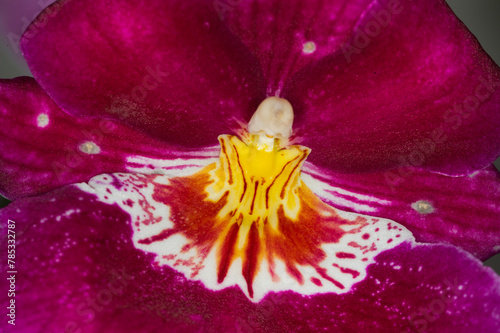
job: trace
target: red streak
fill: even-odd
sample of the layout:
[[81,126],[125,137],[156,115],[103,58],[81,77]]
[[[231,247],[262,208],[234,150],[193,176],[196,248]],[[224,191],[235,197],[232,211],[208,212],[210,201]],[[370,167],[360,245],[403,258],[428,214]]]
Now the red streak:
[[353,277],[354,278],[355,278],[361,274],[357,271],[347,268],[340,268],[343,273],[347,273],[352,275]]
[[221,256],[218,269],[218,283],[222,283],[226,276],[231,263],[233,259],[234,246],[237,240],[239,229],[239,227],[235,222],[230,229],[224,241],[223,245],[221,249]]
[[351,253],[341,252],[337,252],[336,255],[336,257],[343,259],[346,258],[352,258],[350,259],[356,258],[356,255]]
[[322,284],[321,280],[318,279],[314,277],[313,278],[312,276],[311,281],[318,286],[322,286]]
[[244,185],[242,194],[240,198],[240,202],[242,202],[245,193],[247,188],[247,183],[245,177],[244,171],[241,165],[239,154],[235,146],[233,144],[232,146],[234,151],[237,157],[237,160],[240,171],[241,170],[243,182],[244,182]]
[[332,278],[326,274],[326,269],[324,268],[319,267],[315,267],[316,271],[325,279],[329,281],[340,289],[344,289],[345,287],[339,282]]
[[300,163],[307,158],[307,155],[303,155],[299,162],[295,166],[292,170],[284,184],[281,191],[280,196],[281,199],[284,199],[285,192],[287,187],[288,183],[293,175],[294,175],[296,170],[300,165]]
[[251,298],[253,297],[253,282],[256,272],[259,260],[260,246],[260,241],[257,228],[256,223],[252,223],[252,225],[249,231],[248,240],[248,244],[246,250],[246,255],[245,259],[243,263],[243,268],[242,273],[244,278],[247,283],[248,292]]
[[355,278],[361,274],[358,271],[347,268],[341,267],[337,264],[336,264],[331,265],[338,268],[342,271],[341,272],[345,273],[350,274]]
[[158,234],[154,236],[141,240],[138,241],[139,244],[146,244],[146,245],[150,244],[154,242],[161,241],[169,237],[178,232],[178,231],[171,229],[165,229]]
[[252,215],[253,213],[253,212],[255,201],[256,196],[258,188],[258,181],[255,181],[255,186],[254,193],[252,201],[250,210],[249,214]]
[[230,162],[229,157],[227,153],[224,141],[221,140],[220,142],[221,144],[221,148],[222,154],[224,154],[226,158],[228,166],[227,169],[229,173],[229,178],[228,182],[231,186],[233,184],[233,180],[232,171],[230,166]]
[[289,164],[296,160],[299,156],[297,156],[297,157],[290,161],[285,164],[278,174],[273,180],[270,185],[266,190],[266,209],[269,209],[269,193],[272,186],[273,186],[276,181],[284,171]]

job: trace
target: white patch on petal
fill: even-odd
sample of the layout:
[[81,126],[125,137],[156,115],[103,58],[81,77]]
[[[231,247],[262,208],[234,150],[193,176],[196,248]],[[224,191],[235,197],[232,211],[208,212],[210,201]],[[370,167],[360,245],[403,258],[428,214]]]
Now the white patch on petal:
[[37,122],[37,126],[40,128],[45,128],[49,123],[49,118],[47,114],[43,113],[42,113],[38,115],[36,120]]
[[414,210],[423,215],[425,215],[433,213],[435,210],[433,206],[429,201],[423,200],[419,200],[411,204],[411,206]]
[[100,147],[95,144],[95,143],[91,141],[87,141],[82,143],[78,147],[81,152],[88,154],[99,154],[101,151]]
[[[198,248],[191,246],[192,242],[179,232],[154,242],[145,243],[144,240],[170,231],[175,226],[170,220],[170,207],[153,199],[154,193],[152,181],[158,184],[170,184],[169,177],[162,175],[113,174],[97,176],[91,179],[89,185],[93,188],[92,193],[97,194],[100,201],[110,204],[116,204],[131,216],[134,246],[142,251],[156,254],[155,263],[160,266],[168,266],[180,272],[188,279],[202,282],[207,289],[218,290],[237,285],[253,302],[259,302],[270,292],[276,292],[290,290],[303,295],[312,295],[320,293],[347,293],[352,289],[353,285],[363,280],[366,276],[367,267],[374,262],[374,258],[383,251],[393,248],[405,241],[414,241],[412,234],[402,226],[392,221],[336,210],[340,217],[352,221],[360,217],[365,218],[367,223],[362,226],[347,226],[343,229],[359,228],[354,232],[343,235],[337,243],[324,243],[320,248],[327,254],[326,258],[315,267],[308,265],[294,265],[302,277],[302,284],[291,275],[285,263],[275,257],[272,275],[268,260],[263,260],[253,283],[254,297],[250,298],[247,289],[247,283],[242,274],[242,263],[240,259],[233,261],[223,282],[217,283],[217,258],[216,254],[219,249],[215,246],[205,253]],[[314,180],[312,190],[329,188],[328,184]],[[88,187],[83,184],[79,188],[88,192]]]
[[311,54],[315,52],[316,48],[316,44],[314,42],[310,41],[309,41],[303,44],[303,53],[306,54]]

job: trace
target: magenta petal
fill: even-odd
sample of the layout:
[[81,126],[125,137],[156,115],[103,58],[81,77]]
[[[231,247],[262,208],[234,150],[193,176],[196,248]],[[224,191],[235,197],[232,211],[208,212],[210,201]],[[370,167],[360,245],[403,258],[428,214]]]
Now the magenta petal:
[[338,50],[340,46],[349,37],[354,26],[372,0],[360,0],[352,1],[342,0],[324,1],[316,0],[302,1],[298,0],[278,1],[255,0],[251,1],[232,1],[214,0],[214,7],[220,17],[228,26],[258,58],[267,81],[267,95],[272,96],[281,91],[285,82],[296,72],[306,65]]
[[238,127],[240,122],[247,120],[264,97],[264,85],[257,62],[239,40],[232,35],[221,23],[210,1],[121,1],[116,0],[99,3],[89,0],[59,2],[47,8],[28,29],[22,39],[22,48],[29,65],[36,79],[58,105],[73,115],[86,116],[104,116],[121,122],[172,144],[189,147],[217,144],[217,136]]
[[[497,332],[500,328],[500,286],[498,277],[465,252],[449,246],[439,245],[413,245],[405,243],[376,257],[377,263],[368,268],[368,277],[354,287],[351,292],[341,295],[329,294],[306,297],[290,292],[273,293],[255,305],[238,288],[229,288],[216,292],[205,289],[200,283],[186,280],[182,275],[169,268],[154,266],[154,257],[134,248],[129,217],[115,205],[104,204],[73,185],[39,197],[21,199],[0,211],[1,232],[7,236],[6,224],[15,225],[16,241],[15,278],[16,288],[16,329],[25,332],[77,332],[156,332],[166,330],[184,332],[216,332],[257,331],[274,332],[319,331],[332,330],[348,332],[400,332],[426,329],[433,332]],[[9,286],[5,277],[1,283],[2,290],[8,290]],[[7,293],[2,293],[2,304],[10,300]],[[7,242],[1,242],[1,250],[6,253]]]
[[343,172],[380,170],[401,165],[420,166],[427,169],[454,175],[463,175],[491,164],[500,153],[500,89],[500,72],[498,67],[481,48],[476,39],[454,15],[444,1],[406,1],[382,0],[372,3],[356,26],[350,39],[335,53],[306,68],[294,77],[285,88],[283,95],[291,101],[297,111],[296,134],[301,138],[300,143],[313,149],[309,160],[316,164]]
[[3,120],[0,130],[0,193],[11,199],[43,193],[66,184],[88,180],[95,175],[107,172],[121,172],[142,166],[139,157],[167,160],[196,154],[196,152],[182,152],[161,141],[153,139],[132,129],[108,120],[98,119],[80,119],[66,114],[53,102],[33,79],[25,77],[11,80],[0,80],[0,114]]
[[419,242],[446,243],[460,247],[481,259],[486,259],[500,251],[500,173],[493,165],[469,176],[459,177],[446,176],[415,168],[401,168],[379,173],[363,174],[331,174],[310,170],[313,175],[332,185],[318,194],[335,207],[394,220],[408,228]]

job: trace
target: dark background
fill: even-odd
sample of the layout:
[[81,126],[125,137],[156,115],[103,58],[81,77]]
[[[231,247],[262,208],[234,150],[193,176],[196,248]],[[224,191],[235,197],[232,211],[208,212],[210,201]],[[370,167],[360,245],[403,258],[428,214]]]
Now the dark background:
[[[20,36],[27,20],[31,20],[39,12],[50,3],[55,0],[0,0],[0,78],[10,78],[25,75],[31,76],[30,72],[20,53],[8,37],[15,35]],[[455,13],[468,27],[478,39],[485,50],[499,65],[500,63],[500,0],[482,0],[478,1],[468,0],[446,0]],[[495,270],[500,275],[500,254],[484,262]],[[6,205],[10,202],[0,196],[0,208]],[[496,167],[500,170],[500,157],[495,162]]]

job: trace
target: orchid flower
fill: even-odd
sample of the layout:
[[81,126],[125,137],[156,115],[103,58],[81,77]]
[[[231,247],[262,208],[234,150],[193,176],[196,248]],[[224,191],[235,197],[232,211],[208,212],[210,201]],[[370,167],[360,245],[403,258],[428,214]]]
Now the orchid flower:
[[442,0],[332,0],[328,1],[232,0],[189,1],[69,0],[54,3],[33,21],[20,42],[33,76],[0,81],[1,138],[0,143],[0,193],[14,201],[0,211],[4,252],[10,255],[2,286],[3,327],[21,332],[496,332],[500,331],[500,278],[480,261],[500,252],[499,172],[491,165],[500,152],[500,70]]

